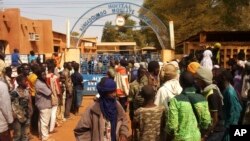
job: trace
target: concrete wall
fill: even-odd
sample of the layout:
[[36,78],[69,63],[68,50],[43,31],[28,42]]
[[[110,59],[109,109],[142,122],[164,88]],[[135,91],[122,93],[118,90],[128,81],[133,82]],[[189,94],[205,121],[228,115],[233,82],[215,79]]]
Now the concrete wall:
[[53,45],[59,47],[59,52],[63,52],[63,51],[66,47],[66,35],[58,32],[53,32]]
[[0,15],[0,40],[4,40],[8,42],[10,50],[6,50],[6,53],[9,53],[11,49],[16,48],[20,49],[21,39],[19,35],[20,31],[21,33],[20,22],[21,24],[20,15],[20,11],[17,9],[8,9],[3,12],[1,10]]
[[[27,54],[32,50],[33,50],[37,53],[43,54],[44,53],[52,53],[53,51],[53,42],[52,25],[52,21],[50,20],[34,20],[22,17],[21,17],[19,9],[6,9],[5,11],[1,11],[0,14],[0,40],[5,40],[7,41],[9,46],[5,51],[7,53],[12,53],[14,48],[18,48],[21,54]],[[33,33],[38,34],[40,40],[36,41],[30,41],[30,33]]]

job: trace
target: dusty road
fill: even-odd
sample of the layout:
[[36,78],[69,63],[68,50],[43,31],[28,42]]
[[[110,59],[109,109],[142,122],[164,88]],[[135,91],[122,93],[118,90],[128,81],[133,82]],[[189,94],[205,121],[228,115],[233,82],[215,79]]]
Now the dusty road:
[[[57,141],[75,141],[74,134],[73,135],[73,130],[75,127],[82,114],[91,103],[93,103],[93,96],[84,96],[83,98],[82,107],[80,109],[79,116],[72,115],[73,119],[68,120],[61,125],[63,126],[56,128],[57,132],[52,134],[51,133],[51,137],[55,139]],[[36,135],[32,136],[35,137],[30,141],[39,141],[38,137]],[[130,122],[129,125],[130,127]]]
[[[91,96],[86,96],[84,97],[83,98],[82,107],[80,109],[80,115],[78,116],[72,115],[73,119],[68,120],[63,123],[61,127],[58,127],[56,128],[57,132],[52,134],[51,133],[51,137],[55,139],[57,141],[73,141],[75,140],[73,132],[73,130],[75,127],[77,123],[80,118],[81,115],[90,104],[93,103],[93,97]],[[35,137],[30,141],[39,141],[38,137],[37,136],[33,136]]]

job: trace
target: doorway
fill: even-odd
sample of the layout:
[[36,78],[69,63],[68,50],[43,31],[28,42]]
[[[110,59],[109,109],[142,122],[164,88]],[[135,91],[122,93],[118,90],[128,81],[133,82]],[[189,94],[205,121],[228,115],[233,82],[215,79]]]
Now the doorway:
[[8,42],[6,40],[0,40],[0,52],[5,54],[6,46],[7,48]]

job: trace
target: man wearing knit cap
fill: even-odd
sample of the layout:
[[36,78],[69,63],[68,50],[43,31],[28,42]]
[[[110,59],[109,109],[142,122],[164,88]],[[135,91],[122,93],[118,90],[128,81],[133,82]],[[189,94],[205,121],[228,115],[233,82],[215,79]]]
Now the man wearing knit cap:
[[207,131],[204,135],[203,138],[206,140],[221,140],[223,136],[224,132],[223,120],[222,115],[223,115],[222,110],[223,101],[223,97],[217,85],[213,84],[213,76],[212,71],[207,68],[203,67],[199,67],[201,68],[198,68],[196,73],[195,75],[196,85],[197,85],[201,88],[203,96],[207,99],[209,107],[209,109],[212,119],[212,125]]
[[161,76],[164,83],[157,92],[155,101],[155,105],[161,106],[165,106],[166,109],[168,109],[168,104],[169,100],[175,96],[180,94],[182,91],[182,87],[181,87],[177,78],[178,75],[177,70],[175,66],[171,64],[168,64],[163,67],[163,74]]
[[201,65],[197,62],[192,62],[188,65],[187,70],[187,71],[193,74],[195,74],[197,70],[200,66]]
[[100,99],[96,100],[94,104],[87,108],[86,112],[83,114],[76,127],[74,130],[76,140],[79,141],[87,140],[96,141],[127,141],[128,133],[128,122],[127,117],[123,108],[120,104],[116,99],[116,88],[117,88],[116,84],[113,79],[112,79],[105,77],[101,79],[101,80],[97,85],[97,90],[100,95]]

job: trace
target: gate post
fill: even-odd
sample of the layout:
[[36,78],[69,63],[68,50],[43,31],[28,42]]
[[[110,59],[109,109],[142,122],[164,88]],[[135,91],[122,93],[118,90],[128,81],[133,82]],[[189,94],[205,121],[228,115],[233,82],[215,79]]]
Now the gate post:
[[80,64],[80,49],[78,48],[69,48],[65,49],[65,62],[71,61],[75,61]]
[[175,54],[174,50],[167,49],[163,49],[161,50],[161,54],[162,60],[160,61],[165,62],[170,61],[174,59],[175,59]]

